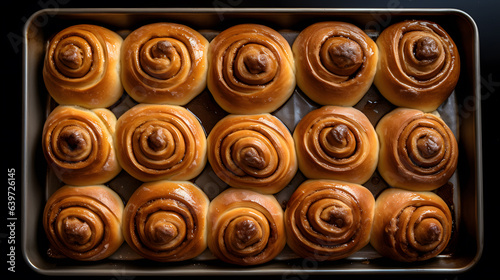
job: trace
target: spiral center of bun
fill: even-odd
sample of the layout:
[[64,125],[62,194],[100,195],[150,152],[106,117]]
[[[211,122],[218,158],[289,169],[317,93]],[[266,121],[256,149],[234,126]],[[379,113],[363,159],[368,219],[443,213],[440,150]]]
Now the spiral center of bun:
[[347,38],[341,37],[332,37],[326,41],[321,50],[321,57],[324,65],[329,71],[342,76],[349,76],[354,74],[359,69],[363,62],[363,52],[359,44]]
[[234,233],[236,240],[235,246],[240,250],[241,250],[259,241],[262,237],[262,233],[259,229],[257,221],[251,218],[245,217],[241,217],[232,222],[234,227]]
[[418,243],[425,245],[432,244],[441,240],[443,231],[441,225],[438,220],[434,219],[425,219],[418,224],[415,230],[415,238]]
[[166,148],[167,144],[168,144],[167,139],[167,137],[165,133],[165,129],[161,128],[157,128],[148,136],[148,140],[147,141],[150,148],[155,151],[160,151]]
[[277,74],[278,66],[277,58],[269,49],[264,46],[256,44],[246,44],[239,50],[235,59],[234,72],[235,75],[241,82],[252,85],[263,85],[272,81]]
[[169,222],[163,221],[159,221],[154,224],[153,229],[154,227],[153,241],[156,243],[163,243],[161,244],[167,243],[174,239],[178,234],[178,230],[177,230],[176,226]]
[[181,43],[173,39],[155,38],[146,42],[140,51],[139,60],[140,58],[140,65],[147,74],[155,78],[162,80],[167,80],[176,76],[183,67],[183,63],[187,63],[187,61],[182,61],[188,58],[181,55],[183,48]]
[[63,47],[59,53],[59,60],[67,67],[71,69],[77,69],[81,67],[83,63],[83,53],[81,49],[73,44],[68,44]]
[[435,135],[425,135],[425,136],[418,139],[417,141],[417,145],[420,155],[421,155],[425,158],[430,158],[434,156],[438,153],[441,148],[443,144],[442,142],[442,138],[434,136]]
[[91,150],[89,143],[91,142],[90,136],[84,130],[83,132],[81,128],[73,126],[70,126],[63,128],[59,135],[58,147],[66,159],[66,160],[79,161],[84,159],[90,154]]
[[347,137],[349,130],[347,126],[342,124],[341,124],[334,126],[329,132],[326,137],[327,140],[330,145],[338,147],[345,147],[347,144]]
[[152,55],[155,58],[170,58],[175,52],[175,47],[169,42],[165,40],[161,40],[156,43],[151,49]]
[[436,40],[431,37],[427,36],[425,36],[419,39],[418,39],[415,45],[414,53],[416,58],[421,61],[432,61],[438,58],[440,54],[440,52]]
[[352,223],[352,215],[350,212],[349,208],[340,207],[336,206],[331,206],[326,208],[321,212],[320,217],[321,219],[329,224],[338,228],[341,228],[347,225]]
[[266,71],[269,65],[268,56],[264,55],[264,54],[253,51],[245,56],[244,61],[245,64],[249,72],[253,74],[257,74]]
[[337,124],[333,126],[325,128],[321,131],[319,136],[322,149],[328,156],[335,158],[346,158],[354,154],[356,150],[356,139],[349,127],[344,124]]
[[258,152],[255,148],[251,147],[247,147],[247,148],[242,149],[241,154],[242,152],[242,159],[246,165],[253,167],[257,169],[264,169],[266,165],[265,159],[261,156],[260,156]]
[[68,217],[63,220],[62,226],[63,224],[63,231],[65,236],[68,243],[73,244],[83,245],[87,243],[91,239],[92,233],[91,229],[87,223],[75,217]]

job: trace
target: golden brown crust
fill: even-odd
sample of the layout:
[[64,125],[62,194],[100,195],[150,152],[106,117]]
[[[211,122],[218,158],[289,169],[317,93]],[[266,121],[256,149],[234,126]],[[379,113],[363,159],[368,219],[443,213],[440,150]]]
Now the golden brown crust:
[[375,85],[383,96],[396,106],[414,108],[429,112],[437,109],[449,96],[457,84],[460,72],[460,59],[456,45],[444,29],[435,23],[427,21],[409,20],[392,25],[385,29],[376,40],[380,53],[379,61],[374,81]]
[[446,247],[450,239],[452,232],[452,218],[450,210],[444,201],[438,196],[431,192],[415,192],[394,188],[389,188],[380,194],[376,201],[376,205],[370,244],[382,255],[398,261],[406,262],[423,261],[434,257],[441,253]]
[[227,112],[237,114],[252,114],[272,112],[282,105],[291,95],[295,88],[295,66],[292,51],[286,39],[278,32],[266,26],[255,24],[242,24],[228,28],[217,35],[210,43],[208,57],[210,62],[207,80],[207,85],[217,103]]
[[331,179],[363,184],[371,177],[376,168],[378,161],[379,144],[377,135],[373,126],[367,117],[360,111],[351,107],[325,106],[309,113],[300,120],[293,133],[297,154],[299,168],[306,177],[318,179]]
[[297,86],[314,101],[322,105],[353,106],[363,97],[370,87],[373,81],[377,65],[378,55],[378,48],[374,41],[362,30],[353,24],[341,22],[320,22],[309,26],[300,33],[294,42],[292,47],[296,64]]
[[241,265],[253,265],[262,264],[273,259],[282,251],[286,244],[286,239],[283,221],[283,211],[280,205],[274,196],[270,195],[266,195],[249,190],[228,188],[212,200],[209,208],[208,221],[208,245],[212,253],[218,258],[225,262]]
[[215,174],[230,186],[237,188],[246,188],[269,194],[276,193],[283,189],[293,178],[298,168],[293,139],[288,129],[279,119],[269,114],[261,114],[259,115],[229,115],[218,122],[211,131],[207,139],[208,146],[207,150],[208,159]]
[[435,189],[447,183],[457,168],[458,154],[458,146],[454,134],[442,119],[433,114],[423,112],[415,109],[397,108],[383,117],[377,125],[376,130],[379,137],[380,147],[378,170],[380,174],[390,186],[417,191],[427,191]]
[[126,241],[132,249],[145,258],[157,261],[166,262],[182,261],[196,257],[207,248],[207,215],[209,200],[203,191],[190,182],[157,181],[155,182],[145,183],[139,187],[129,199],[124,211],[123,226],[123,233]]
[[96,261],[109,257],[120,247],[124,240],[121,230],[121,225],[123,209],[123,203],[121,199],[114,191],[103,185],[78,187],[72,186],[64,186],[59,189],[50,197],[46,203],[43,215],[43,223],[44,229],[51,245],[51,250],[73,259],[84,261]]
[[164,179],[175,180],[190,180],[201,173],[206,163],[206,138],[204,130],[196,116],[183,107],[172,105],[161,105],[139,104],[125,112],[118,120],[116,128],[116,139],[117,157],[124,170],[137,179],[144,182]]
[[120,53],[122,38],[111,30],[99,26],[84,24],[69,27],[57,33],[51,40],[46,51],[43,72],[43,77],[47,90],[56,102],[63,105],[77,105],[89,108],[109,107],[119,100],[123,93],[123,89],[120,78]]
[[44,125],[42,143],[43,151],[49,166],[60,180],[67,184],[76,185],[89,185],[106,183],[116,176],[122,170],[117,160],[113,137],[115,129],[116,118],[112,112],[106,109],[85,109],[80,107],[60,105],[51,112]]
[[206,87],[207,57],[208,41],[198,32],[187,26],[173,23],[154,23],[140,27],[128,35],[123,42],[121,58],[122,67],[121,76],[123,85],[128,94],[136,101],[142,103],[163,103],[175,105],[185,105],[200,93]]
[[370,191],[361,185],[331,180],[308,180],[301,184],[289,199],[285,213],[285,223],[287,235],[287,243],[292,250],[302,257],[319,261],[330,260],[336,260],[347,257],[367,245],[369,241],[374,212],[375,200]]

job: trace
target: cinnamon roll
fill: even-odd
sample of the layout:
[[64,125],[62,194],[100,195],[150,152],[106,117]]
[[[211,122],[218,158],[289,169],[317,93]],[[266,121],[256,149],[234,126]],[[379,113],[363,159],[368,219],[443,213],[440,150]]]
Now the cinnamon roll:
[[92,25],[82,24],[68,27],[58,33],[50,40],[46,52],[43,70],[43,78],[47,89],[52,98],[58,103],[64,105],[77,105],[89,108],[109,107],[119,100],[123,93],[123,89],[120,78],[120,51],[123,40],[119,35],[112,31],[103,27]]
[[196,257],[207,248],[207,213],[210,201],[203,191],[193,184],[188,182],[157,181],[142,184],[132,195],[125,206],[123,222],[123,233],[126,241],[132,249],[145,258],[157,261],[166,262],[182,261]]
[[285,231],[283,221],[283,211],[280,205],[274,196],[262,194],[249,190],[228,188],[224,191],[214,198],[210,204],[208,218],[208,247],[215,256],[225,262],[245,266],[261,264],[265,263],[273,259],[282,251],[286,244]]
[[123,203],[120,197],[112,190],[104,185],[88,186],[69,186],[65,185],[52,194],[46,203],[43,214],[43,227],[51,245],[52,254],[65,256],[76,260],[87,261],[96,261],[109,257],[121,246],[124,240],[121,230],[121,225],[123,209]]
[[106,109],[87,109],[75,106],[60,105],[51,112],[44,124],[42,142],[43,152],[49,166],[60,180],[67,184],[74,185],[90,185],[106,183],[116,176],[122,170],[117,160],[113,137],[115,132],[116,118],[112,112]]
[[122,68],[121,75],[124,88],[133,99],[141,103],[166,103],[174,105],[185,105],[202,91],[206,87],[207,57],[208,41],[198,32],[184,25],[172,23],[154,23],[139,27],[124,39],[121,58]]
[[318,179],[332,179],[362,184],[371,177],[377,166],[379,147],[378,138],[374,128],[368,118],[360,111],[352,107],[324,106],[309,113],[298,123],[293,134],[297,153],[299,168],[306,177]]
[[347,257],[365,246],[369,243],[375,203],[375,199],[369,190],[358,184],[329,180],[308,180],[301,184],[291,196],[285,212],[285,223],[288,246],[301,257],[322,261],[327,260],[336,260]]
[[353,106],[363,97],[372,84],[376,70],[378,57],[378,48],[374,41],[362,30],[353,24],[341,22],[320,22],[309,26],[300,33],[294,42],[292,47],[296,63],[297,86],[314,101],[322,105],[330,105]]
[[383,117],[377,125],[376,129],[380,142],[380,150],[378,168],[379,173],[390,186],[417,191],[427,191],[435,189],[447,183],[457,168],[458,154],[458,146],[454,134],[442,119],[434,114],[426,113],[415,109],[397,108]]
[[291,181],[297,170],[297,160],[292,136],[284,124],[277,118],[269,114],[259,115],[229,115],[218,122],[211,131],[207,139],[208,146],[207,150],[209,162],[216,175],[230,186],[237,188],[246,188],[269,194],[277,193]]
[[370,243],[380,254],[391,259],[403,262],[410,262],[427,260],[438,255],[446,248],[451,236],[453,223],[451,213],[446,203],[437,195],[431,192],[415,192],[394,188],[389,188],[382,192],[376,200],[375,213]]
[[385,29],[377,39],[380,55],[377,72],[375,76],[374,83],[382,95],[396,106],[414,108],[429,112],[437,109],[450,95],[458,82],[460,71],[460,57],[455,43],[442,27],[435,23],[429,21],[415,20],[410,20],[391,25]]
[[117,157],[122,167],[133,177],[143,182],[158,180],[190,180],[201,173],[206,163],[206,138],[204,130],[196,116],[183,107],[172,105],[161,105],[139,104],[126,111],[118,120],[116,128],[116,139]]
[[215,100],[223,109],[230,113],[239,114],[252,114],[272,112],[282,105],[291,95],[295,88],[295,68],[293,54],[287,41],[280,33],[266,26],[255,24],[240,24],[224,30],[211,41],[209,48],[208,58],[210,62],[207,80],[207,85]]

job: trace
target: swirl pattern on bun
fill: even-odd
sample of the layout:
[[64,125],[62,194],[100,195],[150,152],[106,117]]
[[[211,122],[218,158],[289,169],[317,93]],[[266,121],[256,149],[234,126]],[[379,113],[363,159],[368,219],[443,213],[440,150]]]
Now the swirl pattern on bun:
[[292,51],[286,39],[278,32],[266,26],[255,24],[242,24],[228,28],[217,35],[210,43],[208,56],[210,63],[207,81],[207,85],[215,100],[223,109],[230,113],[237,114],[248,114],[269,113],[280,107],[291,95],[295,88],[295,66]]
[[413,108],[428,112],[436,110],[451,94],[458,82],[460,71],[460,58],[456,45],[452,39],[442,27],[433,22],[417,20],[409,20],[391,25],[383,31],[377,39],[380,55],[378,66],[374,81],[375,85],[383,96],[396,106]]
[[174,23],[153,23],[141,27],[135,30],[126,37],[123,43],[123,49],[121,57],[122,65],[121,75],[124,88],[133,99],[141,103],[152,103],[157,104],[162,103],[176,105],[185,105],[205,89],[206,83],[208,41],[198,32],[187,26]]
[[69,26],[58,33],[51,39],[46,52],[43,71],[43,77],[47,90],[57,103],[63,105],[77,105],[88,108],[96,108],[109,107],[119,100],[123,93],[123,89],[120,78],[120,52],[123,39],[114,32],[103,27],[85,24]]

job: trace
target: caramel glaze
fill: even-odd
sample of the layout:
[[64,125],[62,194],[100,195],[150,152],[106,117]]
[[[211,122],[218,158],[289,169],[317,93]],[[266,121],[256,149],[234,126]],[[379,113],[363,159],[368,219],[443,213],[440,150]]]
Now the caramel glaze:
[[229,188],[224,191],[214,198],[210,204],[208,216],[208,246],[213,254],[218,258],[225,262],[244,266],[255,265],[265,263],[273,259],[282,251],[286,244],[285,230],[283,220],[283,211],[280,205],[274,196],[263,194],[249,190]]
[[112,31],[99,26],[84,24],[67,27],[55,35],[49,42],[44,61],[43,74],[44,83],[50,95],[60,105],[77,105],[88,108],[100,108],[109,107],[119,100],[123,93],[123,89],[120,77],[120,53],[123,40],[119,35]]
[[385,29],[377,39],[377,44],[380,51],[380,56],[374,81],[375,85],[383,96],[396,106],[419,109],[426,112],[434,111],[449,97],[458,82],[460,71],[460,59],[456,45],[444,29],[435,23],[427,21],[409,20],[392,25]]
[[389,188],[381,193],[376,201],[375,213],[370,243],[381,255],[398,261],[405,262],[423,261],[434,257],[441,253],[446,247],[451,238],[453,223],[451,213],[446,203],[437,195],[431,192],[416,192],[395,188]]
[[315,102],[322,105],[330,105],[353,106],[361,99],[371,86],[375,74],[378,56],[378,49],[374,41],[360,29],[352,24],[341,22],[320,22],[309,26],[300,33],[292,46],[297,68],[297,84],[300,89]]
[[380,152],[378,168],[380,174],[390,186],[417,191],[428,191],[436,189],[446,184],[456,170],[458,158],[458,146],[454,134],[441,118],[433,114],[423,112],[415,109],[397,108],[384,116],[377,125],[376,129],[380,142]]

